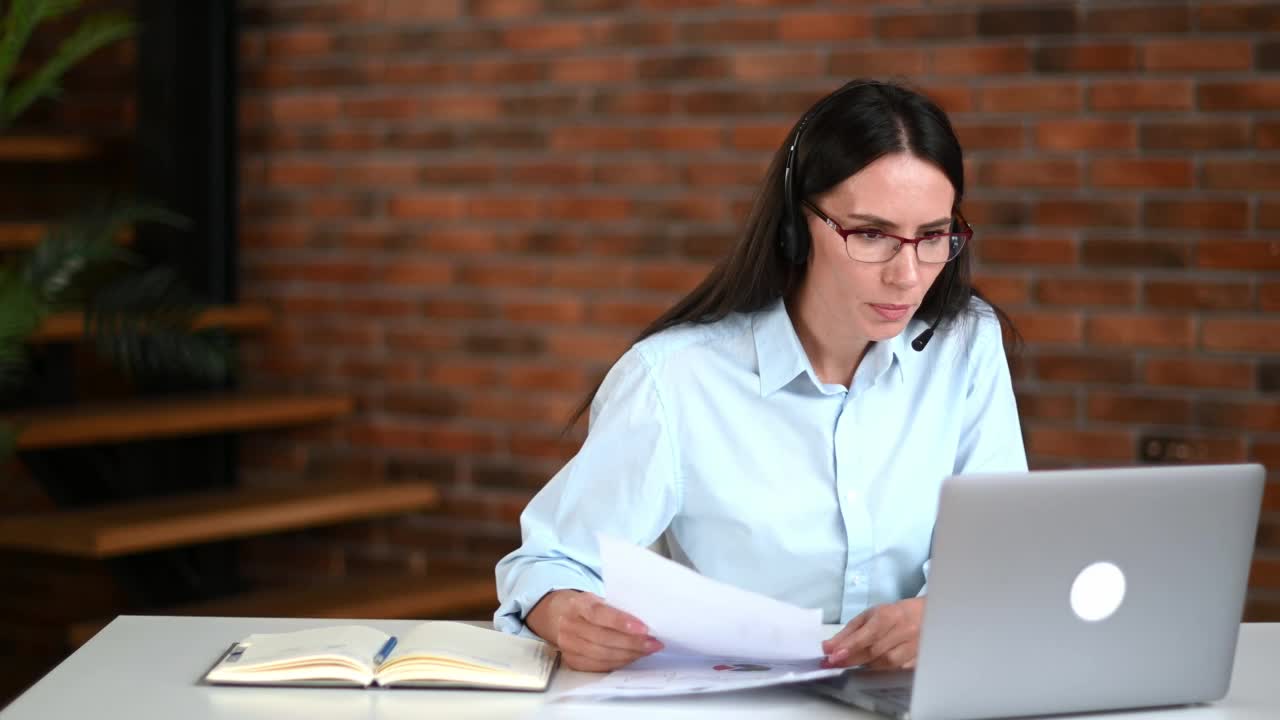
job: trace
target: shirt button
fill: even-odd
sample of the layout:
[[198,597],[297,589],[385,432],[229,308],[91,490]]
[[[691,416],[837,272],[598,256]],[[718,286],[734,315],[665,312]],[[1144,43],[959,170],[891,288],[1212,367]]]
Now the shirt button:
[[846,493],[846,499],[847,503],[852,504],[859,502],[859,493],[855,490],[851,490]]

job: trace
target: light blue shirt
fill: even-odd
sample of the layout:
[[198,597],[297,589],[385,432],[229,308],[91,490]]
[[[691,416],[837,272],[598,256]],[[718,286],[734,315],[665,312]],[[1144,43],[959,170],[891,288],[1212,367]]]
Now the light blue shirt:
[[855,372],[851,388],[822,382],[813,370],[782,301],[757,313],[732,315],[716,323],[675,327],[636,343],[611,369],[592,404],[587,438],[579,451],[532,500],[521,516],[522,546],[500,561],[496,570],[500,606],[495,615],[496,628],[525,634],[524,617],[548,591],[568,588],[603,594],[596,534],[601,531],[646,547],[664,538],[673,558],[708,577],[803,607],[821,608],[825,623],[846,623],[868,607],[924,594],[940,485],[949,474],[1026,470],[1025,453],[999,325],[989,306],[974,299],[974,311],[939,331],[922,353],[908,344],[926,325],[916,319],[897,337],[872,344]]

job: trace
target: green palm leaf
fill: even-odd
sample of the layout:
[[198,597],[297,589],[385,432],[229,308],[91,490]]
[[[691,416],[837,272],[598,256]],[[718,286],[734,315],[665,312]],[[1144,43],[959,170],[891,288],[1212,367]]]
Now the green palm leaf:
[[36,99],[57,94],[60,78],[74,65],[97,50],[132,35],[136,29],[136,24],[124,14],[104,13],[84,20],[76,30],[63,41],[53,56],[46,63],[7,92],[0,103],[0,117],[6,123],[10,122],[25,110]]
[[42,323],[48,312],[47,306],[33,289],[24,282],[18,273],[6,268],[0,272],[0,388],[12,387],[21,379],[26,363],[25,343],[27,339]]
[[117,279],[97,292],[92,298],[86,312],[86,329],[99,354],[129,374],[140,375],[187,375],[212,380],[224,379],[229,371],[230,346],[223,333],[208,331],[193,332],[193,323],[203,308],[169,268],[154,268]]
[[142,204],[122,202],[93,209],[56,225],[28,257],[23,269],[22,278],[55,308],[77,303],[87,298],[99,283],[97,277],[114,268],[142,262],[137,256],[117,243],[116,238],[122,229],[144,222],[154,222],[176,227],[184,227],[189,223],[181,216],[158,207]]

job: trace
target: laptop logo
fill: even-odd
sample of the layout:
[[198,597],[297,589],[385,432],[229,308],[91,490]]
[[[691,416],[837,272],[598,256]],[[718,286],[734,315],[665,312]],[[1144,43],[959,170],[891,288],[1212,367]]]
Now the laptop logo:
[[1126,589],[1125,575],[1117,566],[1108,562],[1096,562],[1083,569],[1074,580],[1070,593],[1070,601],[1073,612],[1085,622],[1098,622],[1111,616],[1122,604]]

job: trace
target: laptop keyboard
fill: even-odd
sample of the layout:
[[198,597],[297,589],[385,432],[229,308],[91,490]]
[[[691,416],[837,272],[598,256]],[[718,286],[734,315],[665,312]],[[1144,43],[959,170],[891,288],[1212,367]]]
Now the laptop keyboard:
[[865,695],[893,704],[905,709],[910,706],[912,688],[909,686],[896,686],[892,687],[887,687],[867,689],[860,691]]

